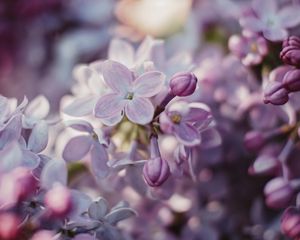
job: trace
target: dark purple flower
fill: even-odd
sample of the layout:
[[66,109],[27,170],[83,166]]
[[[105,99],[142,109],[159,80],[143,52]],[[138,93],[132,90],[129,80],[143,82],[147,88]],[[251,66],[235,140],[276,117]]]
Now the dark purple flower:
[[300,38],[295,36],[290,36],[292,37],[288,37],[283,43],[283,48],[281,52],[280,53],[280,57],[284,63],[298,67],[300,67]]
[[293,92],[300,91],[300,69],[294,69],[289,71],[285,74],[285,75],[283,79],[283,85],[289,92]]
[[289,93],[287,89],[286,90],[281,82],[270,82],[266,87],[264,90],[264,103],[266,104],[270,103],[274,105],[282,105],[288,102],[289,98],[288,93]]
[[170,88],[171,92],[173,95],[182,97],[184,96],[188,96],[194,93],[195,90],[197,85],[197,80],[196,76],[192,73],[188,72],[180,72],[182,73],[177,73],[174,75],[172,77],[170,81]]

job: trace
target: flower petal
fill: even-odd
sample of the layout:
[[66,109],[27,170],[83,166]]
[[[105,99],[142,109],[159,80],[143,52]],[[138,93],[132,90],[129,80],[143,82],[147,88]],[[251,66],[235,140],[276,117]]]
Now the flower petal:
[[102,96],[98,101],[94,109],[94,113],[95,117],[103,119],[108,118],[114,117],[124,109],[125,103],[124,99],[118,94],[114,93],[113,93]]
[[124,115],[124,111],[121,111],[117,113],[113,116],[109,118],[101,119],[101,122],[105,125],[109,126],[113,126],[117,124],[123,119]]
[[22,151],[18,143],[14,141],[6,145],[5,146],[0,152],[0,168],[1,172],[10,171],[15,168],[21,165],[22,161]]
[[200,144],[201,140],[200,135],[196,128],[189,124],[182,123],[174,127],[174,133],[176,137],[178,140],[179,141],[186,146],[194,146]]
[[80,160],[87,154],[91,147],[92,141],[91,137],[89,136],[79,136],[72,138],[66,145],[63,152],[63,159],[69,162],[72,161],[78,161]]
[[299,24],[300,22],[300,13],[299,15],[300,10],[299,6],[289,6],[282,9],[278,12],[278,17],[279,17],[281,21],[281,25],[288,28],[293,27]]
[[117,62],[109,60],[108,60],[103,63],[102,67],[103,75],[105,81],[110,88],[116,92],[123,93],[127,93],[132,83],[133,79],[133,73],[125,66]]
[[287,30],[286,30],[282,28],[271,28],[273,29],[269,29],[265,31],[263,31],[263,34],[265,38],[271,41],[281,41],[288,37],[288,33]]
[[40,163],[40,159],[38,155],[28,150],[23,150],[22,153],[22,166],[23,166],[29,169],[34,169],[38,167]]
[[254,0],[252,3],[252,7],[256,14],[260,17],[266,16],[265,15],[270,13],[271,14],[277,12],[277,5],[276,0]]
[[112,211],[105,217],[108,222],[113,225],[117,224],[118,222],[128,218],[132,216],[138,215],[137,214],[133,209],[129,208],[119,208],[117,209]]
[[108,159],[108,155],[105,149],[102,144],[95,143],[92,148],[91,153],[91,170],[96,178],[99,180],[103,179],[104,178],[108,175],[109,171],[109,168],[107,164]]
[[62,160],[50,160],[49,163],[48,161],[42,171],[40,181],[41,181],[41,185],[44,189],[48,189],[52,188],[53,184],[58,183],[62,184],[62,185],[66,186],[67,182],[67,168],[66,163]]
[[145,124],[150,123],[152,119],[154,114],[154,108],[150,100],[146,99],[147,98],[136,97],[129,101],[128,102],[125,107],[125,113],[129,120],[135,123],[140,124]]
[[150,71],[152,72],[147,72],[138,77],[134,82],[134,94],[141,97],[151,97],[159,93],[164,85],[165,76],[163,73],[156,71]]
[[49,102],[45,96],[41,95],[39,95],[30,102],[26,108],[25,113],[28,116],[32,118],[41,119],[45,118],[48,114],[50,109],[50,106]]
[[78,131],[83,132],[92,133],[93,131],[93,127],[89,122],[82,120],[68,120],[70,121],[66,121],[65,124],[68,127],[70,127]]
[[263,28],[264,25],[261,20],[256,18],[257,17],[252,16],[248,16],[248,17],[241,18],[239,22],[242,27],[252,31],[254,32],[258,32],[263,30],[264,26]]
[[108,58],[111,60],[117,61],[117,62],[121,63],[129,68],[133,67],[134,61],[134,50],[132,46],[128,43],[127,42],[120,39],[114,38],[110,43],[110,45],[108,51]]
[[69,105],[63,109],[63,112],[66,114],[71,116],[80,117],[92,114],[94,106],[95,106],[97,100],[98,99],[93,96],[85,97],[77,99],[76,99]]
[[33,128],[28,141],[28,149],[34,152],[35,153],[39,153],[45,149],[48,143],[48,126],[46,122],[47,121],[41,120]]
[[104,198],[100,198],[96,201],[95,201],[89,206],[88,211],[89,217],[96,220],[100,220],[107,214],[108,210],[108,205],[107,201]]

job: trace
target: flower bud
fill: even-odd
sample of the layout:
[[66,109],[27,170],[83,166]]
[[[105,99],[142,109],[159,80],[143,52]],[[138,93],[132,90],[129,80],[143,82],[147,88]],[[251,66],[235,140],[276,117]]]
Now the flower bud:
[[264,91],[264,103],[266,104],[270,103],[274,105],[282,105],[286,103],[289,99],[288,92],[288,90],[284,88],[282,83],[280,82],[270,82],[267,86]]
[[153,187],[157,187],[162,185],[167,179],[170,173],[170,169],[168,163],[160,157],[156,157],[158,158],[153,158],[148,160],[145,164],[143,170],[143,175],[145,180],[149,186]]
[[0,216],[0,239],[7,240],[11,239],[15,239],[17,237],[19,230],[18,231],[18,226],[21,222],[19,218],[15,215],[11,213],[1,213]]
[[290,92],[293,92],[300,91],[300,69],[294,69],[289,71],[285,74],[285,75],[283,79],[283,84],[285,88],[286,89]]
[[291,36],[293,37],[290,37],[283,42],[283,48],[280,54],[280,57],[284,63],[298,67],[300,66],[300,38],[295,36]]
[[267,174],[265,175],[273,174],[277,173],[279,169],[280,165],[279,161],[274,157],[269,155],[261,155],[255,160],[253,164],[249,169],[249,173],[254,175],[259,174]]
[[194,93],[197,84],[197,80],[196,76],[192,73],[188,72],[184,72],[180,73],[174,74],[170,81],[170,87],[172,94],[178,96],[182,97],[184,96],[188,96]]
[[294,191],[290,183],[281,177],[279,177],[273,179],[266,184],[264,191],[266,198],[266,203],[269,207],[274,208],[282,208],[287,207],[293,197]]
[[56,184],[58,185],[54,185],[54,187],[47,192],[44,199],[46,207],[51,210],[51,214],[55,216],[56,217],[63,217],[69,213],[72,207],[71,196],[70,192],[67,188],[60,184]]
[[247,132],[244,138],[244,144],[247,149],[251,151],[257,151],[261,149],[264,145],[266,140],[262,132],[258,131],[249,131],[251,132]]
[[298,208],[294,207],[288,207],[284,212],[281,219],[281,232],[292,239],[299,239],[300,237],[300,211]]

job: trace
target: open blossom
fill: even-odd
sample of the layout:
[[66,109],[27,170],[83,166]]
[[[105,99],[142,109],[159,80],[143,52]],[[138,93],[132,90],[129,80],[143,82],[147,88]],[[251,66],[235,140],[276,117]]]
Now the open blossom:
[[210,111],[205,104],[197,103],[189,103],[181,101],[171,104],[160,116],[160,126],[163,131],[170,134],[174,134],[179,142],[187,146],[193,146],[197,145],[201,143],[200,128],[205,128],[212,119]]
[[243,28],[250,30],[254,32],[262,32],[265,38],[271,41],[279,41],[283,40],[288,37],[288,33],[287,28],[294,27],[300,23],[300,17],[299,13],[300,7],[299,5],[289,5],[279,9],[278,5],[276,0],[254,0],[252,3],[252,8],[255,14],[251,16],[247,16],[240,19],[240,23]]
[[161,89],[163,85],[164,76],[161,72],[155,71],[150,71],[143,74],[136,78],[134,77],[134,73],[132,72],[126,67],[120,63],[109,60],[103,63],[103,69],[102,69],[105,82],[110,88],[112,92],[101,97],[96,104],[94,111],[96,117],[101,119],[104,124],[112,126],[120,122],[125,114],[128,119],[134,123],[141,124],[147,124],[152,120],[154,113],[154,108],[149,98],[155,96]]

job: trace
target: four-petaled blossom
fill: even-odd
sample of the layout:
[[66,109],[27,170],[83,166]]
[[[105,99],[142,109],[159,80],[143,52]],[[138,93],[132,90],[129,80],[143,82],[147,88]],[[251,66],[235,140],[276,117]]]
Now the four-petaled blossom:
[[285,29],[289,28],[294,27],[300,23],[300,13],[299,15],[300,5],[291,5],[278,9],[277,0],[254,0],[252,6],[255,15],[247,16],[240,19],[241,26],[245,28],[254,32],[262,32],[265,38],[271,41],[279,41],[284,40],[288,35],[288,31]]
[[143,74],[136,78],[135,79],[134,73],[122,64],[109,60],[105,62],[104,61],[102,70],[105,82],[111,88],[112,92],[101,97],[96,104],[94,111],[96,117],[100,118],[103,123],[110,126],[115,125],[120,122],[125,114],[130,121],[139,124],[146,124],[152,121],[154,113],[154,108],[149,98],[155,96],[162,88],[164,81],[164,76],[161,72],[155,71],[150,71]]
[[212,117],[209,109],[206,105],[199,103],[189,103],[181,101],[173,103],[167,107],[166,111],[160,115],[160,126],[163,131],[167,133],[174,134],[179,142],[187,146],[194,146],[200,144],[201,140],[200,131],[205,130],[212,120]]

